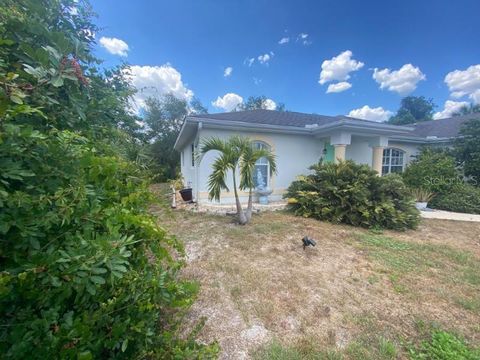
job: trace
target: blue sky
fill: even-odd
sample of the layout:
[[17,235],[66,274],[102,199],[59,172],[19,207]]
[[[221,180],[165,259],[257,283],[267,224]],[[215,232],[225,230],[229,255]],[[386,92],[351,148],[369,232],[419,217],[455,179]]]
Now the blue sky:
[[[251,95],[265,95],[275,103],[284,102],[288,110],[332,115],[349,114],[378,121],[384,120],[397,109],[403,95],[422,95],[433,98],[438,107],[436,117],[444,117],[463,104],[480,101],[480,54],[478,17],[480,13],[480,1],[387,1],[268,1],[264,0],[226,1],[215,0],[143,1],[93,0],[92,4],[99,17],[96,23],[103,29],[96,37],[99,43],[97,53],[108,66],[125,61],[133,66],[132,80],[137,87],[147,89],[138,97],[139,105],[146,96],[171,91],[182,97],[196,96],[213,112],[224,111],[241,98],[245,99]],[[226,76],[226,68],[232,68],[230,75]]]

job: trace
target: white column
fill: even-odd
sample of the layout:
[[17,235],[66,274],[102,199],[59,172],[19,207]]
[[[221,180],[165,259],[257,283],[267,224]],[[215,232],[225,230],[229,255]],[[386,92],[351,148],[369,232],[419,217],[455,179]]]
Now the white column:
[[383,153],[384,147],[380,146],[373,146],[372,149],[372,168],[377,172],[379,176],[382,174],[382,167]]
[[339,163],[341,161],[345,161],[346,149],[347,144],[335,144],[334,147],[334,159],[335,163]]

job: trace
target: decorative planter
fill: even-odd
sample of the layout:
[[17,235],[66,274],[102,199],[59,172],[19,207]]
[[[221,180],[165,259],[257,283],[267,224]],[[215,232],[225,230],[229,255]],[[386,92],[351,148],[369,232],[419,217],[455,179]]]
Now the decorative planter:
[[179,191],[183,201],[190,202],[192,201],[192,188],[186,188]]
[[416,202],[415,205],[418,210],[422,210],[421,211],[426,209],[427,208],[427,204],[429,203],[425,202]]
[[268,188],[260,189],[258,188],[255,190],[259,197],[259,203],[263,205],[267,205],[269,203],[268,196],[274,191]]

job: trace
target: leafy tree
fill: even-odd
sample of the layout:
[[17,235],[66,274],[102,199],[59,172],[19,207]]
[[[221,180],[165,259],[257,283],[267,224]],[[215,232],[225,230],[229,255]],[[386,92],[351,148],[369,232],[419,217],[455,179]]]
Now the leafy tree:
[[471,120],[467,121],[461,129],[460,134],[455,143],[455,150],[458,160],[463,166],[465,176],[472,178],[472,182],[476,185],[480,185],[480,114],[477,115],[473,114]]
[[[263,96],[250,96],[245,103],[240,104],[238,107],[239,110],[250,110],[265,109],[269,109],[269,100],[266,96],[262,95]],[[283,103],[279,103],[274,110],[281,111],[285,111],[285,106]]]
[[433,113],[436,106],[431,99],[427,99],[423,96],[418,97],[414,96],[409,96],[402,99],[400,107],[395,115],[391,117],[388,121],[389,123],[397,125],[402,125],[425,121],[432,120]]
[[150,98],[146,100],[146,106],[144,110],[144,121],[146,125],[146,136],[151,143],[150,150],[154,165],[152,169],[154,173],[156,181],[165,181],[169,179],[174,179],[177,175],[180,163],[179,154],[173,149],[174,145],[182,126],[185,116],[191,113],[201,114],[206,112],[206,108],[201,104],[199,100],[194,98],[189,104],[186,100],[177,98],[172,94],[167,94],[157,98]]
[[[209,195],[210,199],[220,200],[222,190],[230,191],[225,181],[229,172],[231,172],[233,181],[233,188],[236,204],[238,222],[242,225],[247,224],[251,219],[253,203],[252,199],[254,184],[254,174],[255,162],[264,156],[270,162],[270,174],[276,173],[276,165],[275,158],[271,151],[266,149],[255,149],[252,140],[238,136],[234,136],[225,141],[215,137],[205,140],[199,153],[203,155],[210,151],[219,151],[219,155],[212,165],[213,170],[208,181]],[[238,189],[245,190],[249,190],[248,206],[246,212],[244,212],[238,194]],[[237,174],[239,174],[240,181],[239,186],[237,186]]]
[[97,67],[99,61],[93,57],[91,48],[96,27],[91,23],[92,12],[87,2],[70,0],[3,0],[0,4],[0,239],[0,352],[5,359],[44,359],[57,358],[80,359],[107,358],[210,358],[215,356],[216,347],[199,346],[191,336],[182,341],[178,335],[181,313],[192,303],[196,290],[195,284],[179,280],[177,274],[182,265],[183,245],[167,234],[146,211],[151,197],[142,167],[129,159],[138,157],[138,147],[144,140],[136,119],[128,111],[132,89],[123,77],[124,69],[120,68],[102,72]]
[[468,106],[464,106],[458,111],[452,114],[452,116],[460,116],[472,114],[480,113],[480,104],[471,104]]

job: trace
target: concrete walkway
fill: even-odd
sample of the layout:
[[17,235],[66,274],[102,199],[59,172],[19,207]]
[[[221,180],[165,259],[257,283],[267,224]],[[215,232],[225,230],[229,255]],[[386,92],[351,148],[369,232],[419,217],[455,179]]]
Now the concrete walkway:
[[452,220],[463,221],[476,222],[480,222],[480,215],[472,214],[459,213],[439,210],[430,210],[428,211],[421,211],[421,216],[424,218],[433,219]]

